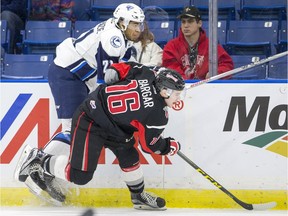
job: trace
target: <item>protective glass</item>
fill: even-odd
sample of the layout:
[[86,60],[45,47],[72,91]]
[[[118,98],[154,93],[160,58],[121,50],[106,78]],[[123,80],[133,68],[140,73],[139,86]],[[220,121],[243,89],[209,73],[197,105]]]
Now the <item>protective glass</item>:
[[142,32],[144,29],[144,23],[130,22],[128,26],[127,25],[127,29],[134,30],[132,31],[138,30],[136,31]]

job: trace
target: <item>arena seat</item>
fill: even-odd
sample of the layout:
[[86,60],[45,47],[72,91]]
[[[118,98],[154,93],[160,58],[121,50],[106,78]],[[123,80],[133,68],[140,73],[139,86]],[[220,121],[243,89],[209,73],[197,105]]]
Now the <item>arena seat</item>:
[[89,21],[91,17],[90,16],[91,0],[74,0],[75,5],[74,3],[73,11],[75,18],[78,21]]
[[281,53],[282,52],[287,51],[287,46],[288,42],[287,35],[288,34],[287,27],[287,22],[286,20],[282,20],[279,29],[279,34],[278,43],[276,44],[275,45],[277,52],[277,53]]
[[28,20],[25,26],[25,30],[22,32],[23,36],[23,42],[22,40],[23,48],[23,54],[55,54],[56,50],[56,46],[62,42],[65,39],[72,36],[72,21],[32,21]]
[[73,37],[77,38],[78,37],[83,33],[94,27],[102,21],[75,21],[73,31]]
[[267,0],[263,1],[255,0],[242,0],[242,5],[240,11],[240,16],[242,20],[276,20],[280,21],[283,20],[287,20],[287,0]]
[[276,49],[273,44],[277,44],[278,38],[278,21],[250,20],[252,21],[232,20],[231,19],[229,28],[227,34],[227,41],[224,47],[230,55],[264,55],[268,56],[276,54]]
[[[262,79],[266,79],[267,75],[267,64],[262,64],[257,66],[256,66],[239,73],[232,75],[232,79],[239,79],[243,80],[243,79],[247,80],[256,79],[254,80]],[[248,65],[249,64],[254,63],[262,59],[266,58],[266,56],[264,55],[255,56],[243,55],[231,55],[231,57],[234,63],[234,67],[237,68]]]
[[274,60],[270,61],[268,67],[268,78],[277,79],[288,79],[288,73],[287,69],[288,67],[287,63],[288,59],[287,55],[284,56]]
[[9,45],[10,41],[9,40],[9,33],[10,35],[9,30],[7,25],[7,21],[5,20],[0,20],[1,32],[1,45],[6,52],[7,52]]
[[48,73],[48,69],[54,58],[54,56],[50,54],[50,55],[28,54],[5,54],[3,62],[4,62],[4,67],[2,71],[1,69],[1,79],[47,79]]
[[154,34],[154,40],[157,44],[163,48],[166,43],[170,40],[173,39],[175,31],[174,30],[174,21],[165,21],[155,20],[153,21],[147,21],[147,23],[151,32]]
[[[236,11],[237,11],[238,7],[240,10],[240,5],[239,0],[229,0],[231,1],[225,0],[219,0],[217,1],[218,11],[218,20],[225,20],[228,22],[231,20],[235,20],[237,15]],[[191,4],[196,6],[199,10],[201,12],[202,20],[208,20],[209,18],[209,0],[191,0]]]
[[[219,20],[217,26],[217,35],[219,43],[223,45],[224,44],[226,44],[227,32],[227,21],[225,20]],[[208,38],[209,36],[209,21],[202,21],[202,27],[205,31]]]
[[91,11],[91,20],[96,21],[103,21],[113,17],[113,13],[117,6],[122,3],[127,3],[127,2],[136,4],[137,5],[140,7],[141,7],[141,0],[131,0],[127,1],[123,0],[108,0],[110,1],[104,0],[95,0],[92,2]]
[[177,17],[182,11],[185,6],[189,6],[191,4],[190,0],[176,0],[178,1],[172,0],[142,0],[142,4],[141,7],[145,9],[145,7],[154,6],[162,8],[165,12],[166,11],[169,17],[169,20],[177,20]]

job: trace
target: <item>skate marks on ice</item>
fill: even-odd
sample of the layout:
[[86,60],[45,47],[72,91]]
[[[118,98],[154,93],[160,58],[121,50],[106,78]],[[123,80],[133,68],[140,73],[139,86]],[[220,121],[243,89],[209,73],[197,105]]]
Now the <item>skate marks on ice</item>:
[[283,210],[279,211],[278,210],[256,211],[250,211],[239,209],[232,210],[230,209],[209,209],[173,208],[169,208],[165,211],[153,211],[138,210],[131,208],[89,208],[67,207],[0,207],[0,215],[7,216],[71,216],[133,216],[151,216],[149,215],[158,216],[197,216],[287,216],[287,211]]

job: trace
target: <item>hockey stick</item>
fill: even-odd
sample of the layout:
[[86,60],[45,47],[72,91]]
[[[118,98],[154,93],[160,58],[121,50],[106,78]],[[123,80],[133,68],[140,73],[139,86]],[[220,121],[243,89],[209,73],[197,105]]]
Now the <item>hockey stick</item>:
[[94,214],[94,213],[93,209],[90,208],[88,209],[82,214],[80,215],[83,216],[93,216]]
[[274,207],[277,205],[276,202],[272,202],[259,204],[252,204],[246,203],[240,200],[236,197],[230,192],[222,186],[222,185],[209,175],[202,169],[192,161],[185,155],[180,151],[178,151],[177,154],[185,161],[201,174],[213,184],[223,192],[231,198],[238,204],[244,208],[248,210],[266,210]]
[[259,61],[254,62],[247,65],[241,66],[243,67],[236,68],[232,70],[222,73],[206,79],[202,80],[199,81],[192,84],[188,87],[187,86],[187,90],[192,88],[195,87],[199,86],[206,83],[220,79],[237,73],[242,71],[245,69],[249,69],[262,64],[266,63],[270,61],[284,56],[288,54],[288,51],[286,51],[281,53],[280,53],[261,60]]

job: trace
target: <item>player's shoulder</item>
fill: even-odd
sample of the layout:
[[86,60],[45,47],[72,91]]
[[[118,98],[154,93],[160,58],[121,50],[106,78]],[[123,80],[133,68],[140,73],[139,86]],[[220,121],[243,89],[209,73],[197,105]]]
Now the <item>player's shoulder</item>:
[[105,30],[101,35],[101,40],[102,44],[105,44],[105,46],[108,46],[112,48],[117,48],[115,49],[125,46],[125,40],[123,34],[120,29],[118,29],[114,24],[114,28],[112,25],[112,27]]
[[113,20],[110,19],[106,21],[106,23],[105,28],[102,34],[103,38],[109,38],[116,37],[123,38],[124,41],[124,39],[123,34],[121,30],[118,28],[116,26],[113,21]]

